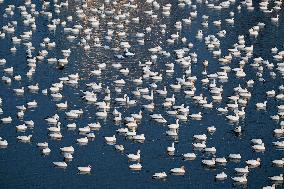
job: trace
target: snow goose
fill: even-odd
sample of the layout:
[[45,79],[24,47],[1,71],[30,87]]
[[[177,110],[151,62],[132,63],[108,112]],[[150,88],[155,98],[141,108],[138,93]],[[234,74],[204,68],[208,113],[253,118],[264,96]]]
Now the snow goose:
[[74,151],[74,150],[73,146],[67,146],[69,147],[64,147],[60,148],[61,152],[66,153],[71,153],[71,155]]
[[32,137],[32,135],[27,135],[29,136],[17,136],[17,139],[22,142],[30,142],[30,141]]
[[137,164],[133,164],[129,165],[129,167],[132,171],[133,170],[137,171],[142,169],[142,165],[139,163],[135,163]]
[[78,144],[82,145],[86,145],[88,142],[88,137],[82,137],[84,138],[80,138],[76,140]]
[[186,167],[182,166],[179,168],[174,168],[170,170],[171,173],[175,175],[184,175],[185,173],[185,168]]
[[53,162],[53,164],[57,167],[62,168],[66,168],[67,167],[67,163],[65,162]]
[[270,180],[276,182],[283,182],[283,174],[278,175],[280,176],[275,176],[269,177]]
[[7,140],[5,140],[0,137],[0,148],[5,148],[9,145],[8,144]]
[[257,160],[247,160],[246,163],[250,168],[254,168],[260,166],[261,161],[260,158],[255,159]]
[[165,179],[167,176],[168,175],[164,172],[157,172],[159,173],[155,173],[152,177],[152,178],[157,179]]
[[130,161],[136,161],[140,160],[140,149],[139,151],[138,149],[137,154],[128,154],[127,156]]
[[12,118],[10,116],[8,117],[1,118],[2,123],[7,124],[7,123],[11,123],[12,122]]
[[106,143],[113,144],[116,142],[116,136],[114,135],[110,137],[104,137],[106,142]]
[[116,150],[121,152],[124,151],[124,146],[122,145],[115,145],[115,148]]
[[239,174],[248,174],[249,172],[249,167],[247,166],[243,168],[235,168],[235,171]]
[[222,173],[218,173],[215,177],[216,180],[223,180],[227,179],[227,174],[224,172],[220,172]]
[[174,153],[175,152],[175,148],[174,141],[170,147],[167,147],[167,152],[170,153]]
[[186,160],[194,160],[196,158],[196,154],[194,153],[185,153],[187,154],[183,154],[183,158]]
[[246,175],[244,175],[240,177],[232,177],[232,180],[237,183],[241,183],[242,184],[247,183],[247,179]]

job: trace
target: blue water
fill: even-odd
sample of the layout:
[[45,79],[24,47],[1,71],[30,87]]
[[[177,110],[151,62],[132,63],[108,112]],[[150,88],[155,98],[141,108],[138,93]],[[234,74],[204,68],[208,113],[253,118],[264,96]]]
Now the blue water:
[[[174,140],[166,135],[167,127],[150,119],[151,112],[143,110],[143,118],[138,128],[138,133],[144,133],[146,138],[144,143],[133,142],[117,134],[117,144],[123,144],[126,152],[120,153],[115,151],[114,147],[105,143],[103,136],[112,136],[124,123],[115,126],[111,112],[106,120],[99,120],[95,115],[97,107],[82,100],[80,90],[87,90],[86,84],[91,82],[102,83],[103,87],[109,86],[112,92],[111,111],[116,107],[126,117],[138,112],[147,101],[142,98],[138,99],[138,106],[127,107],[116,104],[113,99],[127,93],[131,99],[136,99],[130,91],[137,89],[131,80],[142,76],[142,69],[137,64],[151,59],[151,55],[147,49],[159,45],[165,50],[171,53],[171,57],[159,56],[151,70],[163,73],[163,81],[157,83],[159,89],[166,85],[175,83],[175,78],[182,77],[183,69],[179,64],[175,65],[175,73],[171,76],[165,74],[165,63],[175,61],[174,50],[186,47],[181,41],[169,46],[166,41],[172,34],[177,32],[174,26],[175,22],[188,17],[191,9],[188,5],[183,8],[178,7],[178,1],[158,1],[162,6],[169,2],[172,4],[171,15],[164,17],[159,9],[153,12],[159,16],[156,20],[146,16],[144,10],[151,10],[151,6],[137,0],[138,9],[130,11],[131,18],[140,16],[140,23],[126,22],[124,31],[129,34],[126,38],[132,46],[130,50],[135,53],[135,57],[130,57],[120,60],[115,57],[113,51],[94,46],[93,37],[98,36],[103,46],[116,47],[121,40],[116,37],[111,43],[103,39],[107,32],[107,22],[111,19],[110,15],[100,19],[100,27],[93,30],[92,38],[90,42],[91,50],[85,51],[79,44],[79,38],[71,42],[67,40],[62,26],[58,26],[55,32],[50,32],[46,26],[51,21],[41,15],[36,17],[37,28],[33,33],[31,42],[35,48],[34,57],[43,48],[39,45],[46,36],[56,43],[56,48],[49,50],[48,57],[63,58],[60,50],[71,48],[72,52],[68,64],[63,70],[52,64],[48,64],[46,59],[37,62],[36,72],[32,78],[24,76],[28,70],[24,45],[18,43],[16,53],[11,53],[11,38],[31,29],[22,24],[20,13],[16,6],[23,5],[22,1],[5,0],[0,6],[2,15],[7,5],[12,4],[16,7],[14,16],[0,17],[0,27],[16,19],[18,24],[15,32],[0,40],[0,58],[5,58],[8,62],[0,68],[0,76],[8,75],[3,72],[3,68],[14,67],[14,75],[22,75],[22,81],[13,81],[10,85],[0,82],[0,96],[3,100],[2,106],[4,113],[0,118],[11,116],[14,121],[10,124],[0,124],[0,136],[9,142],[8,148],[0,150],[0,188],[137,188],[225,188],[240,187],[233,184],[234,168],[246,166],[245,160],[261,158],[261,166],[250,171],[247,185],[241,187],[258,188],[272,184],[268,177],[282,173],[284,168],[272,167],[271,160],[283,158],[284,152],[273,147],[272,142],[280,139],[273,136],[273,130],[280,125],[268,117],[277,113],[277,105],[282,105],[283,101],[267,98],[265,92],[274,89],[279,94],[278,88],[283,83],[283,77],[275,70],[276,78],[271,77],[265,66],[263,75],[265,82],[257,81],[256,70],[247,64],[245,67],[246,77],[242,79],[236,77],[232,70],[229,74],[229,80],[225,83],[217,83],[224,88],[223,100],[220,104],[214,103],[214,109],[203,109],[194,103],[192,99],[185,97],[182,89],[176,93],[168,88],[168,97],[175,93],[177,105],[184,104],[190,106],[190,113],[204,112],[202,121],[189,120],[181,123],[174,156],[167,156],[166,149]],[[195,45],[189,52],[197,52],[198,62],[192,65],[192,74],[200,80],[206,77],[202,75],[203,67],[202,62],[206,59],[210,62],[206,73],[214,73],[220,70],[221,66],[204,45],[204,41],[200,41],[195,38],[197,31],[202,28],[201,23],[203,14],[209,15],[209,27],[203,29],[204,36],[215,34],[219,31],[211,22],[222,19],[222,28],[228,32],[226,38],[220,39],[222,55],[227,55],[229,50],[237,40],[238,35],[244,35],[247,46],[254,45],[254,54],[248,63],[253,63],[253,58],[260,56],[276,66],[277,61],[273,59],[270,49],[276,46],[281,52],[284,42],[284,10],[279,11],[280,19],[278,25],[271,24],[270,17],[277,14],[265,14],[258,9],[258,1],[254,1],[255,10],[250,12],[243,6],[241,11],[236,10],[241,1],[238,1],[228,9],[218,11],[207,8],[204,4],[197,4],[198,15],[189,26],[184,26],[179,34]],[[216,108],[225,106],[228,101],[225,97],[233,95],[233,88],[239,85],[244,86],[249,79],[255,79],[255,86],[249,90],[253,94],[246,108],[246,117],[238,123],[244,130],[241,136],[236,136],[233,131],[234,126],[227,121],[224,115],[218,114]],[[226,157],[231,153],[240,153],[243,159],[238,163],[230,161],[224,166],[218,165],[210,170],[201,165],[201,159],[208,159],[213,156],[196,150],[197,158],[193,161],[183,161],[182,154],[192,152],[193,135],[207,133],[207,147],[215,146],[217,150],[216,157]],[[77,86],[64,85],[62,102],[68,101],[69,109],[84,109],[83,116],[75,120],[67,120],[64,111],[57,110],[52,97],[43,95],[40,91],[49,87],[61,77],[78,72],[81,78]],[[78,130],[70,131],[65,126],[69,123],[76,122],[78,128],[97,121],[103,126],[99,131],[95,131],[96,139],[83,146],[76,144],[76,139],[84,136],[78,134]],[[24,120],[33,120],[36,126],[23,133],[16,132],[15,126],[24,123],[16,117],[17,106],[33,100],[38,101],[38,107],[26,111]],[[81,2],[69,1],[69,8],[62,8],[60,14],[55,14],[52,1],[48,10],[53,12],[54,18],[66,19],[69,14],[73,16],[74,22],[67,23],[67,27],[71,27],[75,24],[81,24],[84,28],[90,27],[87,22],[79,19],[75,13],[76,7],[81,7]],[[46,118],[55,114],[59,115],[63,126],[62,133],[63,137],[60,141],[52,140],[48,137]],[[64,160],[58,148],[71,145],[75,148],[74,158],[65,170],[54,168],[52,162]],[[139,148],[141,152],[141,163],[143,167],[141,171],[130,171],[126,154],[135,153]],[[165,113],[166,109],[162,107],[163,98],[155,94],[154,102],[156,107],[153,113],[162,113],[169,123],[174,123],[175,119]],[[39,83],[40,89],[39,93],[31,93],[26,90],[24,96],[17,96],[12,89],[35,84]],[[264,153],[256,153],[251,149],[250,138],[262,138],[266,148]],[[254,26],[259,22],[267,24],[257,38],[249,37],[248,29]],[[145,35],[145,46],[138,45],[135,36],[136,32],[143,32],[148,25],[153,30]],[[51,152],[49,156],[42,156],[35,143],[48,141]],[[100,77],[90,77],[90,71],[97,68],[98,63],[107,63],[107,68]],[[124,76],[111,66],[115,61],[130,69],[129,75]],[[208,101],[212,102],[208,88],[196,82],[196,95],[202,93],[208,97]],[[77,175],[77,166],[85,166],[89,164],[93,167],[90,175]],[[186,169],[185,176],[174,176],[169,173],[170,169],[184,165]],[[127,82],[120,93],[116,93],[113,81],[122,78]],[[168,177],[164,180],[155,180],[151,178],[154,172],[167,171]],[[22,143],[17,141],[17,135],[33,135],[31,143]],[[254,108],[256,103],[268,99],[267,109],[258,111]],[[231,26],[225,23],[230,11],[235,11],[235,24]],[[224,181],[215,181],[213,176],[223,171],[227,173],[228,179]],[[128,1],[118,1],[118,5],[106,4],[106,9],[122,7]],[[218,130],[210,136],[205,129],[213,124]],[[234,58],[229,67],[236,68],[240,59]],[[160,24],[167,24],[166,34],[160,33]],[[152,81],[148,78],[139,88],[149,87]],[[97,93],[98,101],[103,101],[104,95],[103,90]],[[42,2],[32,1],[36,6],[36,10],[41,11]],[[91,4],[90,7],[97,7],[103,4],[102,0]],[[84,13],[89,16],[93,14],[87,8]]]

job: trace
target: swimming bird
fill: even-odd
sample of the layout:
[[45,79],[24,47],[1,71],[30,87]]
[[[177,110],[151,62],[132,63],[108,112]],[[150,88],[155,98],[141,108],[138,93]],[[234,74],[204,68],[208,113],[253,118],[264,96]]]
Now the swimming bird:
[[85,167],[77,167],[80,173],[90,173],[91,171],[91,165],[89,165]]
[[140,149],[139,151],[138,149],[137,154],[128,154],[127,156],[130,161],[136,161],[140,160]]

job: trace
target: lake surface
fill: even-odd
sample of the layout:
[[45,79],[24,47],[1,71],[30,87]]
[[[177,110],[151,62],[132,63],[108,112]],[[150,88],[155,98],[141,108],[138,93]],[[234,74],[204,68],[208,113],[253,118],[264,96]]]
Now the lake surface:
[[[0,150],[0,188],[149,188],[231,188],[236,187],[259,188],[272,184],[268,177],[283,173],[283,168],[272,166],[271,160],[284,158],[284,151],[276,149],[272,143],[280,139],[273,135],[273,130],[279,127],[279,123],[272,120],[270,116],[277,114],[277,106],[283,104],[283,100],[266,97],[266,91],[275,90],[277,95],[283,93],[278,88],[283,83],[283,77],[276,69],[277,63],[282,62],[274,59],[270,49],[276,47],[282,52],[284,41],[284,13],[282,9],[275,13],[265,13],[259,10],[258,0],[253,2],[254,10],[250,11],[238,0],[228,8],[220,11],[208,8],[203,2],[193,0],[192,4],[196,5],[197,17],[193,19],[191,25],[184,25],[180,31],[173,26],[176,22],[189,17],[189,13],[195,10],[190,6],[180,7],[177,0],[157,2],[162,6],[156,10],[149,4],[143,1],[132,1],[138,8],[132,9],[122,5],[129,1],[118,1],[116,6],[99,0],[89,4],[84,10],[86,17],[97,16],[101,26],[93,28],[89,42],[90,50],[84,50],[81,39],[87,36],[81,33],[74,41],[69,41],[63,27],[59,24],[54,32],[46,28],[54,17],[65,21],[67,16],[73,16],[73,22],[67,22],[66,27],[72,27],[76,24],[81,24],[84,29],[92,27],[87,19],[80,19],[76,13],[76,8],[82,8],[81,1],[69,1],[69,8],[61,8],[61,13],[56,13],[52,1],[46,10],[53,13],[52,19],[40,14],[36,18],[36,27],[30,40],[35,48],[31,56],[36,57],[41,49],[46,49],[49,55],[41,61],[37,60],[35,74],[30,78],[25,75],[29,69],[27,65],[26,48],[23,43],[13,45],[11,38],[15,36],[20,37],[24,31],[31,31],[30,27],[23,24],[18,6],[24,5],[24,1],[6,0],[0,5],[1,18],[0,23],[1,27],[13,21],[19,22],[14,33],[6,33],[6,37],[0,40],[0,59],[5,58],[7,62],[0,67],[0,76],[9,76],[12,80],[11,85],[0,81],[0,96],[3,100],[2,106],[3,112],[0,118],[11,116],[13,120],[10,124],[0,123],[0,136],[8,141],[8,147]],[[197,62],[191,62],[191,76],[197,76],[195,96],[201,94],[207,97],[208,103],[212,101],[208,85],[203,85],[200,80],[206,78],[202,62],[208,59],[207,75],[221,71],[222,65],[206,47],[204,41],[196,38],[196,33],[202,28],[204,36],[214,35],[221,30],[226,30],[226,37],[220,39],[221,57],[228,55],[228,49],[238,42],[238,36],[243,34],[247,46],[254,45],[253,55],[244,67],[245,78],[237,78],[234,71],[228,73],[229,80],[225,82],[217,81],[217,87],[223,86],[222,102],[214,104],[213,109],[205,109],[184,94],[184,88],[177,91],[170,89],[170,84],[176,84],[176,78],[182,78],[186,69],[176,62],[175,50],[185,48],[190,41],[194,46],[185,55],[195,52],[197,56]],[[144,75],[140,64],[150,60],[152,55],[147,49],[158,46],[170,53],[170,57],[157,54],[157,58],[151,66],[151,70],[163,75],[163,80],[156,82],[158,90],[167,85],[168,98],[175,94],[175,105],[184,104],[189,107],[190,114],[202,112],[202,120],[189,120],[180,123],[178,138],[174,139],[166,135],[167,124],[175,123],[176,118],[167,114],[167,109],[163,107],[164,98],[154,92],[155,108],[153,112],[145,110],[141,106],[151,102],[130,93],[137,88],[151,88],[152,79],[145,78],[142,85],[137,86],[131,81]],[[248,89],[252,95],[245,109],[245,118],[234,124],[229,123],[225,115],[220,114],[215,108],[224,107],[229,101],[227,97],[234,94],[234,88],[240,85],[246,88],[246,82],[251,79],[255,81],[254,86]],[[68,101],[68,109],[83,109],[83,115],[77,119],[66,119],[65,111],[56,109],[56,101],[49,95],[42,94],[41,90],[49,88],[52,83],[59,82],[59,78],[78,73],[81,78],[75,86],[66,84],[61,92],[63,96],[61,102]],[[122,117],[126,117],[143,109],[143,117],[136,133],[145,134],[146,140],[142,143],[136,142],[116,133],[117,129],[125,126],[123,121],[119,124],[114,124],[112,112],[115,108],[122,113]],[[242,157],[240,162],[228,161],[227,165],[217,165],[212,168],[203,167],[201,160],[210,159],[214,156],[192,148],[194,141],[193,134],[207,134],[206,147],[217,147],[216,157],[227,157],[231,153],[240,153]],[[109,86],[111,93],[111,107],[107,119],[100,119],[94,114],[100,110],[94,105],[82,100],[82,91],[91,90],[85,85],[92,82],[102,83],[102,90],[97,92],[98,101],[103,101],[105,94],[104,89]],[[235,176],[234,168],[246,166],[245,160],[261,158],[261,166],[250,170],[247,185],[236,186],[231,178]],[[78,128],[99,121],[103,127],[98,131],[94,131],[96,138],[83,146],[76,143],[76,139],[84,137],[78,133]],[[46,118],[55,114],[59,115],[62,126],[61,133],[64,137],[60,140],[52,140],[48,135]],[[71,145],[75,148],[74,157],[66,169],[55,168],[51,162],[64,160],[59,148]],[[110,12],[102,18],[90,8],[98,8],[104,4],[104,10],[113,10],[129,13],[129,22],[115,20]],[[259,81],[258,71],[250,65],[256,57],[261,57],[273,64],[274,68],[270,70],[264,65],[263,76],[264,81]],[[139,148],[141,152],[141,163],[143,167],[141,171],[130,171],[127,154],[136,153]],[[71,53],[67,64],[62,70],[55,64],[47,64],[47,58],[64,58],[60,50],[71,48]],[[23,105],[35,99],[39,107],[27,109],[22,120],[17,118],[17,105]],[[119,47],[120,41],[128,41],[131,46],[128,50],[136,54],[120,59],[114,55],[125,55],[122,48],[117,51],[110,48]],[[121,97],[125,94],[138,101],[136,106],[123,106],[115,102],[114,98]],[[264,152],[254,152],[249,141],[253,138],[262,138],[266,148]],[[106,144],[104,137],[116,134],[116,143],[124,145],[125,151],[121,153],[116,151],[113,145]],[[35,124],[34,128],[28,128],[25,133],[17,132],[15,126],[23,124],[23,120],[33,120]],[[265,23],[265,27],[260,30],[258,37],[250,37],[248,30],[260,22]],[[123,38],[114,35],[111,41],[104,39],[109,28],[115,31],[124,31],[127,35]],[[48,141],[51,154],[43,156],[36,143]],[[182,176],[170,175],[170,169],[184,165],[187,172]],[[2,70],[10,67],[14,68],[14,75],[22,75],[22,81],[16,81]],[[168,123],[162,124],[156,122],[149,116],[154,113],[162,114]],[[90,71],[98,68],[100,63],[105,63],[106,67],[100,76],[91,76]],[[91,174],[85,175],[78,174],[77,166],[92,166]],[[40,43],[47,37],[57,45],[51,49],[41,47]],[[121,63],[122,67],[131,70],[127,76],[112,67],[112,63]],[[165,180],[151,179],[154,173],[164,171],[169,175]],[[5,8],[10,4],[15,5],[14,16],[4,16]],[[18,142],[17,135],[33,135],[30,143]],[[197,157],[192,161],[185,161],[181,154],[195,152]],[[163,15],[161,8],[168,3],[172,3],[170,16]],[[37,83],[41,86],[38,93],[30,93],[26,87]],[[145,44],[139,46],[135,36],[137,32],[143,32]],[[172,75],[166,74],[166,63],[175,63],[175,70]],[[178,33],[180,37],[174,44],[168,44],[166,40],[174,33]],[[124,79],[126,83],[118,93],[114,82],[118,79]],[[228,179],[216,182],[215,175],[223,171],[228,175]],[[255,103],[267,101],[267,110],[256,110]],[[229,65],[232,69],[239,67],[240,57],[234,57]],[[175,156],[168,156],[166,149],[175,141]],[[226,20],[232,10],[235,14],[234,25],[226,24]],[[202,15],[209,15],[208,28],[202,26]],[[13,89],[25,87],[25,94],[21,96],[16,95]],[[236,125],[241,125],[243,132],[237,136],[233,131]],[[145,14],[145,10],[152,10],[157,16],[156,20]],[[77,129],[72,131],[67,129],[65,125],[76,122]],[[42,11],[42,1],[33,1],[38,12]],[[270,19],[279,14],[279,24],[272,24]],[[215,126],[217,131],[210,135],[206,129],[210,126]],[[214,26],[212,22],[216,20],[223,20],[220,28]],[[141,20],[137,24],[130,19],[138,16]],[[162,23],[167,26],[164,34],[160,31]],[[9,51],[14,45],[17,49],[16,54]],[[96,37],[100,39],[101,47],[95,44]],[[118,23],[124,23],[124,29],[117,28]],[[145,32],[145,27],[151,27],[151,32]],[[276,73],[275,78],[269,74],[272,70]],[[182,37],[187,39],[186,44],[181,41]],[[107,24],[110,21],[114,22],[112,26]],[[276,188],[284,188],[281,184]],[[236,9],[241,4],[241,10]],[[28,13],[31,8],[27,5]],[[214,1],[216,6],[219,1]],[[231,110],[228,114],[233,115]]]

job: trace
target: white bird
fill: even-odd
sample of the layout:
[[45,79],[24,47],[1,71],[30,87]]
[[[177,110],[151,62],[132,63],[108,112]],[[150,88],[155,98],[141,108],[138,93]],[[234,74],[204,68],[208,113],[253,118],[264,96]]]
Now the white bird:
[[185,153],[187,154],[183,154],[183,158],[187,160],[194,160],[196,158],[196,154],[194,153]]
[[174,141],[170,147],[167,147],[167,152],[170,153],[174,153],[175,152],[175,148]]
[[42,149],[42,154],[46,155],[50,154],[51,150],[51,149],[47,147]]
[[260,158],[255,159],[257,160],[247,160],[246,162],[248,166],[254,168],[254,167],[258,167],[259,166],[261,162]]
[[91,171],[91,165],[86,166],[88,167],[78,167],[79,172],[84,173],[90,173]]
[[25,142],[30,142],[30,141],[32,137],[32,135],[27,135],[29,136],[19,136],[16,138],[20,141]]
[[247,166],[243,168],[235,168],[235,170],[236,172],[241,174],[245,174],[249,173],[249,167]]
[[215,177],[216,180],[223,180],[227,179],[227,174],[224,172],[220,172],[222,173],[218,173]]
[[116,136],[114,135],[110,137],[104,137],[106,142],[109,143],[115,143],[116,141]]
[[282,181],[283,181],[283,174],[278,175],[280,176],[273,176],[268,178],[273,181],[279,181],[277,182]]
[[41,148],[47,148],[48,147],[48,143],[46,142],[42,142],[44,143],[37,143],[37,146]]
[[0,137],[0,147],[7,147],[8,145],[8,144],[7,140],[5,140]]
[[17,131],[25,131],[27,128],[28,127],[24,124],[22,124],[17,126],[16,127]]
[[185,168],[186,167],[182,166],[179,168],[174,168],[169,171],[173,174],[181,174],[181,175],[185,174]]
[[73,146],[67,146],[69,147],[64,147],[60,148],[61,152],[67,153],[71,153],[71,155],[74,151],[74,150]]
[[77,142],[82,145],[84,145],[88,143],[88,138],[86,137],[81,138],[77,139]]
[[11,123],[12,122],[12,118],[9,116],[10,117],[6,117],[1,119],[2,123],[6,123],[4,124]]
[[53,162],[53,164],[57,167],[62,168],[66,168],[67,167],[67,163],[65,162]]
[[128,159],[132,161],[136,161],[140,160],[140,149],[139,151],[138,149],[137,154],[129,154],[127,155]]
[[247,179],[246,175],[244,175],[240,177],[232,177],[232,179],[234,182],[241,183],[247,183]]
[[152,177],[155,179],[163,179],[167,177],[167,174],[164,172],[157,172],[159,173],[155,173]]
[[135,163],[137,164],[133,164],[129,165],[129,168],[132,170],[141,170],[142,169],[142,165],[139,163]]
[[121,152],[124,151],[124,146],[122,145],[115,145],[115,149]]

